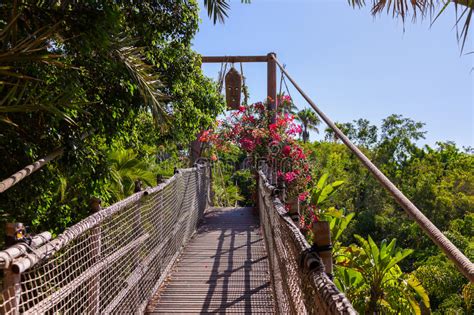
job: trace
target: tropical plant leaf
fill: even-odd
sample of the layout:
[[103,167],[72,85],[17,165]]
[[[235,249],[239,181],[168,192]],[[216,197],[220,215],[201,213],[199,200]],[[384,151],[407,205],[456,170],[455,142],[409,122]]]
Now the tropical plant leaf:
[[430,308],[430,303],[429,296],[422,284],[413,274],[409,274],[407,279],[406,280],[406,281],[408,285],[412,290],[416,292],[417,296],[421,299],[426,308]]
[[116,201],[120,200],[134,193],[135,180],[140,180],[149,186],[154,186],[156,183],[155,163],[147,159],[139,159],[136,153],[132,150],[121,149],[109,152],[108,157],[110,167],[111,181],[107,189]]
[[385,270],[388,270],[397,264],[413,252],[413,250],[411,249],[402,249],[404,250],[399,250],[395,255],[385,267]]
[[[153,66],[148,63],[142,49],[134,46],[126,45],[117,49],[116,52],[120,60],[122,61],[132,77],[139,87],[139,91],[145,103],[152,113],[156,126],[160,128],[162,132],[168,130],[171,120],[170,113],[167,111],[165,101],[171,99],[162,92],[163,86]],[[122,40],[122,43],[126,44],[127,40]]]
[[335,193],[340,186],[345,182],[343,181],[336,181],[327,185],[326,185],[320,194],[317,200],[317,204],[319,204],[327,200],[331,195]]
[[353,212],[345,216],[337,217],[333,217],[330,222],[331,233],[333,241],[334,242],[335,242],[339,239],[342,234],[346,229],[348,225],[351,221],[355,215],[355,213]]
[[17,82],[16,84],[8,88],[8,92],[6,94],[0,101],[0,113],[28,113],[42,111],[48,112],[66,121],[71,124],[75,124],[73,117],[65,112],[62,108],[73,108],[79,113],[84,113],[85,111],[79,107],[82,103],[69,101],[73,98],[73,92],[69,90],[65,90],[56,96],[51,95],[49,91],[41,89],[40,83],[31,84],[27,82]]

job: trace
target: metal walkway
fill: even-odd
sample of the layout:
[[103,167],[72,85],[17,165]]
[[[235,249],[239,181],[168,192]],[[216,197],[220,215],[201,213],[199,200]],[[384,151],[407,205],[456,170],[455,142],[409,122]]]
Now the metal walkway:
[[148,312],[152,314],[213,313],[269,314],[274,313],[274,307],[267,254],[263,237],[260,231],[257,213],[251,208],[210,208],[204,216],[203,221],[196,234],[186,247],[184,253],[176,264],[169,277],[153,298],[148,308]]

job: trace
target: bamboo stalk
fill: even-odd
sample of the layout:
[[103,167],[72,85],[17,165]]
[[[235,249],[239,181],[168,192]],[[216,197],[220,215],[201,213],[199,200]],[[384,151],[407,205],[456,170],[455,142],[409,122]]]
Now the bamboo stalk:
[[36,248],[43,245],[51,239],[51,233],[47,232],[43,232],[33,237],[31,241],[30,247],[23,243],[19,243],[8,248],[0,252],[0,269],[5,269],[9,267],[13,260],[27,253],[30,248]]
[[8,178],[0,182],[0,193],[2,193],[16,184],[25,178],[41,168],[47,163],[54,159],[63,154],[64,150],[65,149],[61,148],[54,151],[43,158],[37,161],[32,164],[26,166],[21,170],[13,174]]

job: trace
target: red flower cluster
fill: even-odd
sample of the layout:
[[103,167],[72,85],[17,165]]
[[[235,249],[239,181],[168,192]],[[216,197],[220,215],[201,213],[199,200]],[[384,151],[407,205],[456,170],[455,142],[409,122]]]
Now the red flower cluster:
[[[306,190],[311,179],[309,168],[303,148],[298,145],[295,137],[301,133],[301,126],[296,123],[293,115],[280,113],[274,116],[274,111],[269,110],[266,103],[259,102],[248,106],[241,106],[218,125],[217,130],[204,131],[199,141],[211,143],[218,151],[228,151],[231,145],[239,145],[255,162],[265,158],[268,164],[273,168],[278,170],[277,175],[278,179],[286,184],[288,198],[297,198]],[[288,107],[292,104],[290,96],[282,96],[277,101],[279,106]]]

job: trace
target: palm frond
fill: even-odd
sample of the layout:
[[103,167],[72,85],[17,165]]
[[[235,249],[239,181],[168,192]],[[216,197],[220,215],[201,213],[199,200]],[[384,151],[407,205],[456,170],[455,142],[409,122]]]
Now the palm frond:
[[[228,17],[228,13],[227,13],[230,9],[230,4],[226,1],[228,0],[204,0],[204,6],[206,7],[209,18],[212,19],[214,24],[216,24],[218,20],[220,23],[224,23],[226,18]],[[252,0],[241,0],[241,3],[250,4]]]
[[74,125],[73,117],[67,114],[63,109],[71,106],[79,112],[78,104],[70,101],[75,97],[69,88],[57,93],[53,92],[49,89],[44,88],[42,79],[29,74],[27,69],[31,68],[31,64],[45,64],[53,66],[65,66],[60,60],[62,56],[58,54],[54,54],[49,51],[49,46],[57,31],[58,24],[42,27],[32,33],[19,38],[16,30],[16,26],[19,20],[19,15],[15,15],[0,32],[0,75],[2,79],[0,83],[0,111],[3,115],[1,121],[12,126],[17,126],[6,114],[13,113],[28,113],[42,111],[48,112]]
[[148,106],[152,113],[156,125],[163,131],[167,130],[171,121],[171,117],[166,108],[164,101],[171,99],[162,92],[163,85],[155,71],[153,66],[148,63],[141,48],[127,45],[117,49],[116,52],[119,58],[123,63],[134,80],[137,84],[146,106]]
[[[462,52],[466,43],[474,7],[474,0],[399,0],[394,0],[390,1],[384,0],[372,0],[371,14],[376,15],[385,11],[395,17],[399,17],[404,21],[407,16],[412,15],[413,19],[416,19],[419,14],[424,19],[428,14],[432,19],[434,15],[432,23],[443,13],[449,4],[455,4],[456,20],[455,25],[457,29],[457,36],[458,40],[461,44],[461,52]],[[349,4],[354,7],[362,7],[366,5],[366,0],[348,0]],[[441,9],[435,15],[436,8],[441,6]],[[459,31],[460,22],[462,26]]]
[[[67,114],[62,108],[73,108],[79,113],[84,111],[79,108],[80,103],[70,101],[73,97],[72,91],[68,90],[64,90],[58,95],[54,96],[50,91],[40,88],[39,83],[22,82],[18,82],[10,88],[3,98],[0,99],[0,114],[17,113],[28,113],[42,111],[48,112],[53,115],[66,121],[71,124],[75,124],[74,118]],[[3,116],[2,121],[11,125],[16,125],[7,116]]]
[[[39,29],[33,33],[19,40],[11,41],[10,38],[13,37],[12,32],[17,21],[18,17],[15,17],[9,21],[4,29],[0,31],[0,46],[3,46],[0,50],[0,63],[2,66],[2,75],[12,75],[16,77],[21,77],[22,74],[18,71],[18,67],[13,67],[13,64],[24,63],[44,63],[59,66],[64,66],[58,59],[63,56],[57,54],[53,54],[48,51],[50,40],[55,36],[53,35],[57,32],[58,24],[51,26],[46,26]],[[24,78],[30,78],[30,77],[24,74]]]
[[225,20],[228,16],[227,12],[230,8],[229,2],[228,4],[226,0],[204,0],[204,5],[207,9],[208,16],[212,19],[214,24],[216,24],[218,20],[220,23],[224,23]]
[[[461,42],[461,53],[464,49],[468,34],[474,7],[474,0],[463,0],[467,4],[462,4],[455,1],[455,8],[457,20],[455,26],[456,26],[458,42]],[[465,15],[464,21],[462,23],[463,25],[461,30],[459,33],[459,24]],[[460,5],[464,5],[464,7],[460,8]],[[459,15],[459,10],[461,12]]]
[[107,189],[116,201],[120,200],[132,194],[134,190],[134,184],[136,180],[141,180],[147,185],[152,186],[156,184],[156,174],[154,171],[155,165],[152,161],[145,159],[139,159],[136,153],[130,149],[120,149],[109,152],[108,156],[110,176],[110,182]]

